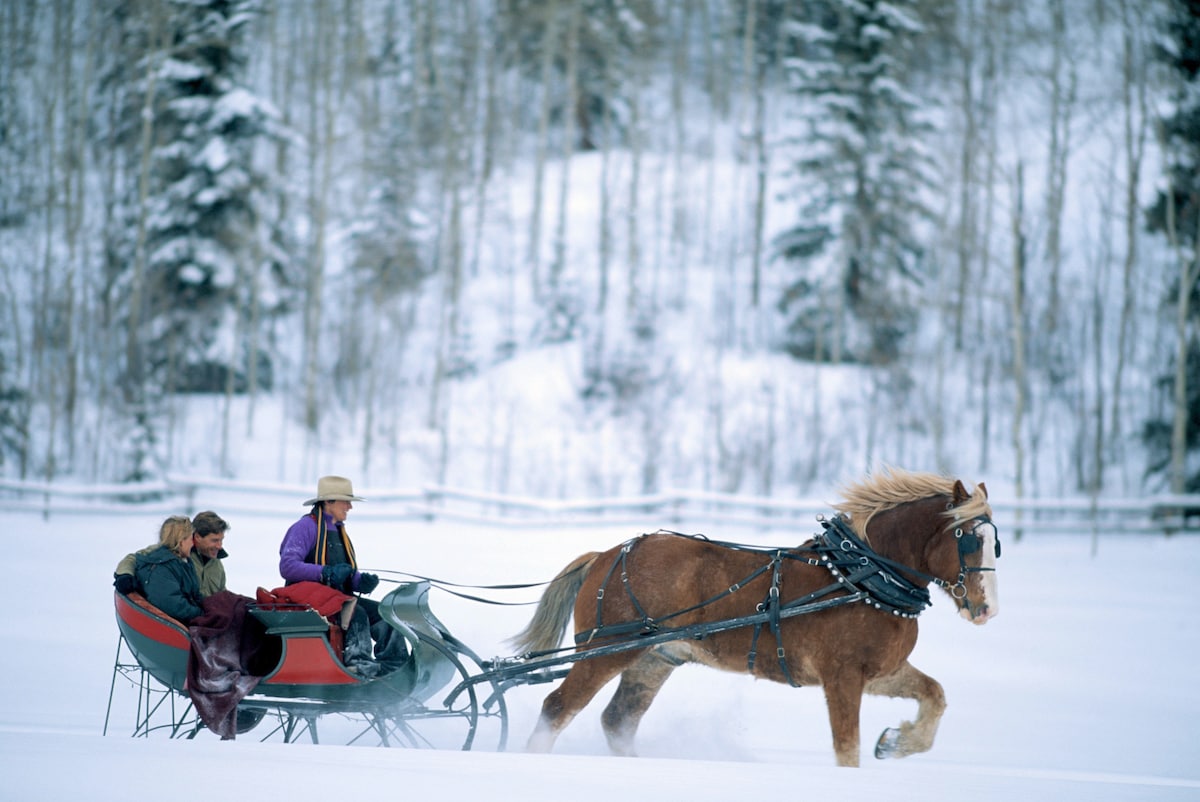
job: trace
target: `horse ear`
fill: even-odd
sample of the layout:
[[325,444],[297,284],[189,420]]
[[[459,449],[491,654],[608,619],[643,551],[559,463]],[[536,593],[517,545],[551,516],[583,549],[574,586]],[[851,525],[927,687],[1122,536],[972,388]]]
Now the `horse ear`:
[[978,485],[978,489],[983,495],[985,499],[988,498],[988,494],[987,489],[985,483],[981,481]]
[[957,505],[969,498],[969,495],[960,479],[956,479],[952,491],[952,504]]

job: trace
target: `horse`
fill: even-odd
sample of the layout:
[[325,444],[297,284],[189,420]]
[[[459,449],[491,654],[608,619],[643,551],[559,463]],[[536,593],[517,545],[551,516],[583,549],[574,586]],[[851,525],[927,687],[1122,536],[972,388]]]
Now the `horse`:
[[[860,761],[860,711],[864,694],[916,700],[917,718],[884,730],[875,745],[876,758],[902,757],[930,750],[946,704],[943,686],[907,661],[918,638],[917,614],[928,604],[930,583],[945,590],[964,618],[980,626],[998,614],[995,564],[1001,548],[983,482],[970,492],[959,478],[886,468],[844,488],[835,519],[822,522],[826,532],[794,548],[770,550],[662,531],[639,536],[604,552],[588,552],[571,561],[547,586],[527,627],[510,641],[529,658],[557,652],[573,609],[576,638],[574,661],[562,684],[546,697],[526,749],[549,753],[560,733],[606,683],[620,674],[617,690],[601,716],[609,750],[618,755],[634,755],[634,736],[642,718],[675,668],[689,662],[799,686],[824,688],[837,765],[856,767]],[[757,660],[760,639],[769,658]]]

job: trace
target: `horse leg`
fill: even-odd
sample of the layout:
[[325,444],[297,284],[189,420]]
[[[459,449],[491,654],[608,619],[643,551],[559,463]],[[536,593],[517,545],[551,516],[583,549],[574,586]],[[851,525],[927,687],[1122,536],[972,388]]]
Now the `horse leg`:
[[654,650],[646,654],[623,672],[616,692],[602,714],[602,723],[610,749],[615,755],[634,756],[633,742],[640,721],[673,671],[681,663]]
[[886,728],[875,746],[875,757],[880,758],[902,757],[927,751],[932,747],[939,723],[946,706],[944,691],[938,682],[905,662],[898,670],[887,676],[879,678],[867,684],[866,693],[897,698],[915,699],[918,703],[918,714],[916,720],[902,722],[899,728]]
[[841,676],[824,684],[824,688],[832,733],[836,761],[839,766],[848,767],[858,767],[860,762],[860,723],[861,705],[864,685],[861,680]]
[[559,734],[590,701],[601,688],[640,655],[617,654],[609,657],[591,658],[580,661],[573,666],[560,686],[545,698],[537,724],[527,743],[526,751],[545,753],[551,751]]

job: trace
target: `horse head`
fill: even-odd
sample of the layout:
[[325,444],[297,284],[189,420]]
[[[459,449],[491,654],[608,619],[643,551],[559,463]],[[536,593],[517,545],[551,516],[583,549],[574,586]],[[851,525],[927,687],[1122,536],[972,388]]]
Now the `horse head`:
[[865,481],[845,488],[846,500],[835,508],[850,517],[854,530],[882,554],[913,569],[914,579],[935,583],[947,591],[964,618],[976,624],[984,624],[998,613],[996,562],[1001,550],[985,486],[982,482],[970,493],[962,481],[934,474],[909,472],[890,468]]
[[968,493],[961,480],[955,480],[944,515],[948,520],[941,534],[930,539],[925,556],[932,574],[942,580],[938,582],[950,595],[963,618],[977,625],[982,625],[997,615],[999,610],[996,573],[996,563],[1001,551],[997,529],[993,522],[986,487],[983,483],[978,484],[974,493]]

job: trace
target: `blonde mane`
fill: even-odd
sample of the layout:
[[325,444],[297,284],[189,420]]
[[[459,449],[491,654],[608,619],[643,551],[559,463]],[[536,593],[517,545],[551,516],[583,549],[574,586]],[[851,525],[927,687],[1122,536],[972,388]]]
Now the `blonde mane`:
[[[879,471],[869,475],[863,481],[843,486],[842,491],[845,500],[832,506],[847,517],[856,534],[866,540],[866,527],[874,515],[905,503],[941,495],[952,496],[956,479],[941,474],[912,472],[886,466]],[[970,497],[958,507],[947,510],[948,525],[958,521],[991,514],[986,495],[975,486],[968,486]]]

